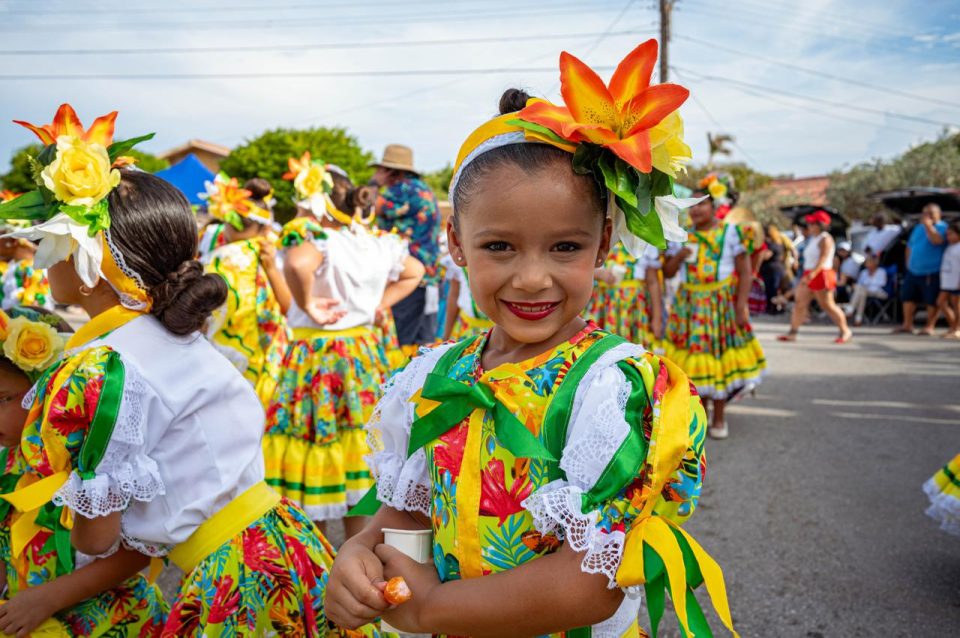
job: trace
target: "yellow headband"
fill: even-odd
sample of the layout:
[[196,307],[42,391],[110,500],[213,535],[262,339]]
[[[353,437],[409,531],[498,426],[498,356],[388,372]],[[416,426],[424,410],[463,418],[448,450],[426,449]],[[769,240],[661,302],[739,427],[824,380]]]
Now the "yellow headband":
[[101,236],[103,247],[103,257],[100,268],[103,276],[120,297],[121,305],[129,309],[147,313],[152,308],[152,300],[139,280],[139,276],[123,263],[122,256],[111,244],[106,232],[102,232]]

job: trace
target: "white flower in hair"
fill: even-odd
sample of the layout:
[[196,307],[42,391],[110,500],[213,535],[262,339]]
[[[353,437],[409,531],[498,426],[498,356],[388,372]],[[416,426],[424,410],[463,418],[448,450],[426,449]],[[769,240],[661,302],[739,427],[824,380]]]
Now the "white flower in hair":
[[46,269],[70,257],[74,260],[76,272],[85,285],[92,287],[99,282],[101,265],[103,257],[103,245],[101,235],[90,236],[88,226],[83,225],[64,213],[59,213],[49,220],[38,225],[12,232],[4,236],[28,239],[40,243],[33,261],[37,267]]

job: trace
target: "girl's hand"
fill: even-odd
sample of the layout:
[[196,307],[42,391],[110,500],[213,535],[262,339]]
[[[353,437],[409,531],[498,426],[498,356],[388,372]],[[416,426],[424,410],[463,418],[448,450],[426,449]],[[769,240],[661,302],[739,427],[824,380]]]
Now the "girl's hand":
[[386,584],[384,577],[383,565],[378,557],[367,547],[361,544],[347,542],[342,547],[331,569],[325,596],[325,610],[328,618],[340,627],[347,629],[356,629],[373,621],[390,607],[384,597],[382,591]]
[[0,632],[18,638],[25,638],[42,623],[51,617],[57,611],[54,598],[47,593],[45,584],[22,590],[10,600],[0,605]]
[[385,331],[389,327],[390,308],[386,306],[381,306],[376,309],[374,321],[375,325]]
[[749,308],[747,304],[738,302],[736,305],[736,322],[739,327],[748,327],[750,323],[750,319]]
[[661,316],[656,316],[651,319],[651,328],[654,335],[658,339],[662,339],[664,332],[664,324],[663,320]]
[[346,311],[335,309],[341,303],[335,299],[311,297],[307,303],[307,307],[303,310],[318,324],[324,326],[335,323],[346,315]]
[[383,577],[387,579],[402,576],[413,594],[410,600],[385,612],[383,618],[390,624],[400,630],[411,633],[432,633],[432,628],[424,626],[425,611],[429,603],[434,589],[442,584],[432,563],[422,564],[413,560],[394,547],[380,544],[375,547],[376,556],[383,562]]

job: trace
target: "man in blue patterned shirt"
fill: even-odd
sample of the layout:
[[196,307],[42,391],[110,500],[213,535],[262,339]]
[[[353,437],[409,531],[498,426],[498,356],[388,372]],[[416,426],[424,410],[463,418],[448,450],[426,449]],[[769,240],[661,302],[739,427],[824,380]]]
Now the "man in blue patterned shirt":
[[419,288],[392,308],[400,344],[407,345],[432,343],[437,335],[437,318],[441,220],[435,195],[422,179],[413,164],[413,151],[408,147],[394,144],[386,147],[381,161],[372,164],[377,169],[371,181],[383,188],[377,202],[377,223],[383,230],[396,232],[408,239],[411,255],[423,263],[426,272]]

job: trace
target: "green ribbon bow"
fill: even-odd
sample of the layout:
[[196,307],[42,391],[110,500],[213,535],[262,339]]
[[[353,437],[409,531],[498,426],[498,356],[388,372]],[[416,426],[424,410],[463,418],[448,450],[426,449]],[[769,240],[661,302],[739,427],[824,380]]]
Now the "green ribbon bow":
[[110,218],[108,208],[108,203],[106,199],[102,199],[93,206],[74,206],[63,204],[59,206],[59,210],[78,223],[87,226],[88,233],[90,237],[94,237],[99,232],[110,228]]
[[490,387],[480,381],[471,386],[436,373],[429,373],[421,393],[423,398],[439,402],[439,406],[413,423],[408,448],[409,456],[460,423],[475,409],[487,410],[493,415],[495,433],[500,442],[516,457],[534,458],[556,461],[555,457],[495,395]]

